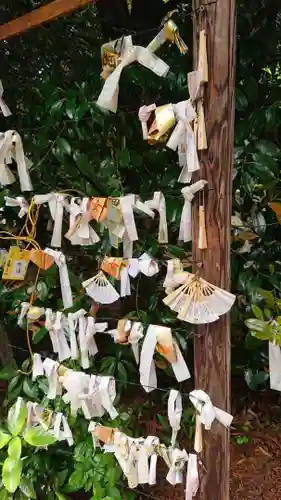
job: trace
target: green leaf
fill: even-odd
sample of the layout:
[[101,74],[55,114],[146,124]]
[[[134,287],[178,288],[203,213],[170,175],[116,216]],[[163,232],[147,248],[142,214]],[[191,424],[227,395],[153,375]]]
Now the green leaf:
[[0,500],[13,500],[13,498],[10,494],[6,489],[2,488],[1,490],[0,488]]
[[264,320],[264,317],[263,312],[258,306],[253,304],[251,307],[254,314],[256,318],[260,320]]
[[34,488],[34,487],[31,481],[25,477],[24,476],[21,480],[19,487],[23,494],[27,497],[32,499],[36,499],[36,494]]
[[238,88],[237,87],[235,93],[236,107],[238,111],[242,111],[243,109],[247,108],[248,104],[248,103],[247,99],[244,93]]
[[79,469],[77,469],[70,475],[67,486],[63,489],[63,491],[70,492],[74,492],[78,491],[83,488],[87,478],[83,470]]
[[39,447],[43,447],[54,444],[57,440],[56,437],[49,432],[44,430],[41,426],[37,426],[29,429],[22,435],[24,439],[29,445]]
[[14,493],[20,484],[22,468],[22,463],[21,459],[15,459],[9,456],[4,462],[2,472],[2,477],[5,488],[11,493]]
[[67,500],[67,497],[62,494],[58,492],[55,492],[55,494],[58,500]]
[[120,167],[125,168],[123,167],[128,167],[131,161],[129,149],[125,148],[123,150],[119,152],[118,159],[119,159]]
[[32,339],[32,343],[36,345],[37,344],[41,342],[46,335],[47,335],[48,331],[43,325],[41,328],[40,328],[33,334]]
[[21,441],[20,437],[16,436],[9,442],[8,451],[8,455],[15,460],[19,459],[21,457],[21,453],[22,449]]
[[0,432],[0,449],[1,449],[6,446],[11,439],[12,436],[6,431],[1,429]]
[[27,397],[32,399],[37,398],[38,394],[38,392],[36,384],[31,381],[31,379],[26,377],[24,380],[23,385],[23,391],[26,395]]
[[258,150],[264,155],[268,155],[273,157],[277,157],[277,159],[280,155],[280,150],[276,144],[272,142],[265,140],[260,140],[256,142],[255,141],[255,145]]
[[256,390],[257,386],[265,384],[266,382],[269,378],[269,373],[262,371],[254,371],[250,368],[249,368],[245,370],[245,380],[248,386],[251,390]]
[[63,137],[59,137],[56,142],[56,144],[62,154],[71,155],[71,147],[68,141],[64,138]]
[[9,431],[14,435],[12,436],[16,436],[21,433],[24,427],[26,421],[27,415],[27,408],[26,403],[21,399],[23,398],[18,398],[17,402],[11,407],[8,413],[8,416],[7,423]]
[[10,380],[17,375],[17,371],[14,367],[8,366],[6,366],[0,370],[0,380]]

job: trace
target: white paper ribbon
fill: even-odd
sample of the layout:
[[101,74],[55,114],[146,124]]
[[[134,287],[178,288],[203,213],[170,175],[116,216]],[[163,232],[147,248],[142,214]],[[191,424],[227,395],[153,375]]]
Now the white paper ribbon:
[[149,200],[144,203],[150,208],[156,210],[159,214],[159,222],[158,241],[161,245],[162,244],[168,243],[168,231],[166,213],[166,207],[165,198],[162,192],[158,191],[159,192],[154,192],[154,194],[153,199]]
[[[130,332],[127,339],[127,343],[131,345],[134,356],[137,364],[139,364],[139,340],[143,339],[143,334],[144,328],[142,323],[140,322],[136,322],[128,320],[127,319],[124,326],[125,332]],[[114,330],[109,330],[108,332],[113,338],[115,342],[118,342],[118,336],[117,338],[118,333],[117,329],[112,329]]]
[[197,418],[197,424],[194,449],[198,453],[202,451],[202,440],[200,435],[201,431],[201,424],[203,424],[206,430],[210,430],[213,422],[216,418],[222,425],[229,428],[234,417],[225,411],[218,408],[213,405],[210,398],[204,391],[200,390],[193,390],[189,396],[190,400],[194,406],[198,413]]
[[35,352],[33,356],[32,375],[32,380],[35,381],[38,376],[42,376],[44,375],[44,371],[42,359],[40,354],[36,353]]
[[[75,198],[71,198],[70,204],[65,206],[70,214],[69,226],[69,230],[66,234],[65,237],[69,239],[73,245],[78,245],[85,246],[92,245],[100,241],[100,239],[98,235],[89,223],[90,221],[90,216],[88,208],[89,198],[83,198],[82,200]],[[79,205],[76,200],[80,201]],[[79,216],[80,220],[77,219]]]
[[59,383],[59,378],[58,373],[59,363],[54,361],[50,358],[46,358],[43,363],[44,372],[48,380],[49,386],[48,392],[46,397],[49,399],[55,399],[57,395],[61,395],[62,391],[61,387]]
[[144,141],[148,139],[148,130],[147,123],[150,117],[152,112],[156,109],[156,107],[155,103],[152,104],[147,106],[145,105],[141,107],[140,108],[138,114],[139,119],[141,122],[143,137]]
[[[94,317],[89,317],[87,318],[85,334],[84,336],[84,324],[83,327],[83,332],[80,333],[80,319],[79,322],[79,342],[81,357],[81,366],[85,369],[89,368],[89,354],[93,357],[97,354],[98,348],[95,339],[95,334],[98,332],[103,332],[108,328],[108,323],[96,323]],[[82,320],[85,318],[81,318],[81,322]]]
[[22,141],[20,136],[15,130],[8,130],[7,132],[0,134],[0,183],[4,186],[15,182],[15,177],[8,165],[12,163],[12,159],[17,163],[17,167],[19,178],[21,191],[32,191],[33,187],[30,178],[27,165],[27,160],[24,155]]
[[176,390],[171,390],[169,395],[168,404],[168,417],[169,421],[172,431],[171,445],[174,449],[176,441],[178,432],[180,429],[180,424],[182,416],[182,398],[180,392]]
[[274,390],[281,391],[281,351],[280,346],[273,342],[269,342],[269,364],[270,384],[270,388]]
[[73,436],[70,428],[67,421],[66,417],[60,412],[56,414],[54,424],[54,435],[58,441],[62,441],[65,440],[67,441],[69,446],[72,446],[74,443]]
[[155,259],[151,258],[147,253],[143,253],[139,259],[139,269],[141,273],[148,277],[152,277],[153,276],[159,272],[159,268],[158,264]]
[[192,240],[192,209],[191,204],[194,197],[197,192],[203,189],[207,182],[206,180],[199,180],[191,185],[184,188],[181,191],[184,198],[184,205],[182,211],[180,227],[179,236],[179,241],[188,242]]
[[64,327],[63,323],[65,322],[65,317],[62,312],[58,311],[53,315],[53,321],[49,319],[49,312],[46,316],[47,320],[45,323],[46,328],[51,326],[49,332],[52,342],[54,350],[58,355],[59,362],[62,362],[67,359],[71,358],[71,351],[65,336]]
[[116,397],[115,381],[112,377],[108,376],[102,376],[104,377],[98,376],[99,382],[99,391],[101,399],[102,405],[104,408],[109,414],[111,418],[111,419],[115,419],[118,415],[117,411],[113,405],[113,403]]
[[164,77],[168,73],[169,67],[164,61],[159,58],[149,50],[143,47],[133,45],[131,36],[125,36],[123,40],[123,45],[121,54],[120,63],[108,77],[105,82],[102,91],[99,96],[97,103],[102,109],[109,110],[116,114],[118,105],[119,83],[120,77],[123,69],[134,61],[138,61],[142,65],[146,67],[158,75]]
[[187,467],[186,484],[185,496],[185,500],[192,500],[192,498],[196,496],[199,486],[199,481],[198,466],[197,462],[198,458],[196,454],[189,454]]
[[54,258],[54,260],[57,265],[59,269],[60,282],[61,288],[62,297],[64,308],[67,309],[73,306],[73,301],[72,294],[69,277],[67,265],[65,256],[62,252],[53,250],[49,248],[45,248],[44,252]]
[[18,216],[19,218],[23,218],[28,212],[29,205],[28,204],[24,197],[20,196],[16,197],[17,198],[12,198],[8,196],[5,196],[5,202],[6,206],[11,207],[19,207],[20,209]]
[[20,305],[21,309],[20,314],[19,314],[17,323],[21,328],[23,325],[23,323],[29,309],[30,305],[30,304],[26,302],[22,302]]
[[[68,318],[69,336],[70,340],[71,358],[74,359],[78,359],[79,356],[78,347],[76,336],[76,329],[79,322],[79,337],[83,337],[82,330],[82,328],[86,329],[86,324],[82,322],[82,318],[83,320],[86,313],[85,309],[80,309],[80,310],[74,313],[70,313],[68,314]],[[81,318],[81,323],[80,321]]]
[[182,483],[183,477],[183,469],[188,459],[188,455],[186,451],[187,450],[180,450],[176,448],[169,450],[169,456],[171,464],[169,471],[166,477],[167,481],[172,485],[174,485]]
[[48,203],[51,216],[54,222],[53,231],[51,242],[52,247],[60,248],[62,240],[62,230],[63,214],[65,203],[65,197],[67,196],[59,193],[50,193],[43,195],[35,195],[33,199],[36,205],[40,205],[46,203]]
[[[142,347],[140,359],[140,382],[146,392],[150,392],[157,388],[157,379],[155,365],[153,358],[157,342],[157,332],[165,331],[169,337],[171,334],[171,328],[155,325],[149,325]],[[178,382],[181,382],[186,379],[190,378],[190,373],[179,348],[175,341],[174,346],[176,350],[176,355],[177,359],[176,362],[171,364],[173,371]]]
[[4,117],[7,117],[12,115],[12,114],[8,106],[5,102],[3,98],[4,89],[1,79],[0,82],[0,108]]

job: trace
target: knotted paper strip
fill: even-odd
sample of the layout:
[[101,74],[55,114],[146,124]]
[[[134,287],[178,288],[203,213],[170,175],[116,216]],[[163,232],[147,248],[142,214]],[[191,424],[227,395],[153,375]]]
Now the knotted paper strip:
[[52,238],[51,242],[51,246],[59,248],[61,247],[62,237],[62,226],[63,216],[65,204],[66,195],[58,193],[50,193],[43,195],[35,195],[33,199],[36,205],[41,205],[45,203],[48,203],[51,216],[54,222]]
[[168,231],[166,213],[166,207],[165,198],[162,192],[158,191],[160,192],[154,192],[154,194],[153,199],[146,201],[145,204],[151,209],[156,210],[159,214],[159,222],[158,241],[161,245],[162,244],[168,243]]
[[20,135],[15,130],[9,130],[4,133],[0,133],[0,185],[5,186],[14,183],[16,179],[14,175],[8,166],[12,163],[13,159],[17,163],[17,167],[19,178],[21,191],[32,191],[33,188],[28,170],[28,161],[24,154],[22,142]]
[[63,323],[65,323],[66,319],[62,312],[58,311],[54,314],[51,309],[47,308],[45,314],[45,327],[48,331],[50,336],[54,353],[57,353],[59,361],[61,362],[71,357],[71,353],[66,337]]
[[195,195],[198,191],[202,190],[207,183],[207,180],[199,180],[193,184],[182,189],[181,191],[184,198],[184,204],[182,212],[181,219],[179,235],[179,241],[188,242],[192,240],[192,212],[191,203]]
[[196,429],[195,441],[194,448],[197,453],[201,452],[203,448],[202,442],[202,438],[199,434],[201,425],[205,425],[204,426],[206,430],[210,430],[213,422],[216,418],[222,425],[229,428],[233,419],[233,416],[226,412],[214,406],[213,405],[210,398],[204,391],[200,390],[193,390],[189,396],[190,400],[194,406],[198,413],[197,417],[199,426]]
[[156,109],[156,107],[155,103],[152,104],[147,106],[145,105],[139,108],[138,117],[141,122],[143,137],[144,141],[148,139],[148,130],[147,123],[150,117],[152,112]]
[[90,205],[90,198],[83,198],[82,200],[78,198],[71,198],[70,204],[66,205],[66,209],[68,210],[70,215],[69,220],[69,229],[65,236],[67,238],[71,241],[72,245],[78,245],[85,246],[92,245],[100,241],[99,237],[95,231],[91,226],[89,222],[92,218],[91,213],[89,209]]
[[14,198],[6,196],[4,197],[5,201],[5,205],[8,207],[19,207],[20,209],[18,216],[19,218],[23,218],[28,212],[29,205],[28,204],[24,197],[20,196]]
[[54,258],[54,260],[57,265],[59,269],[60,282],[61,288],[62,297],[64,308],[67,309],[73,306],[73,301],[72,294],[69,277],[67,265],[65,256],[62,252],[53,250],[49,248],[47,248],[44,250],[47,255],[49,255]]
[[175,390],[171,390],[169,395],[168,404],[168,417],[170,425],[172,429],[171,447],[175,447],[178,431],[180,430],[180,426],[182,415],[182,398],[180,392]]
[[137,364],[139,364],[139,340],[143,339],[143,334],[144,328],[142,323],[129,320],[127,318],[118,321],[117,329],[109,330],[108,332],[113,338],[116,343],[124,345],[131,344],[132,350]]
[[57,440],[60,441],[66,440],[71,447],[74,443],[72,433],[66,418],[61,412],[57,413],[40,406],[38,403],[28,401],[26,404],[27,408],[28,418],[27,416],[26,430],[38,425],[42,426],[44,430],[54,435]]
[[163,354],[165,353],[166,360],[170,356],[175,356],[175,361],[170,363],[178,382],[181,382],[186,379],[190,378],[190,373],[179,348],[175,341],[173,341],[170,328],[157,325],[149,325],[143,344],[140,359],[140,382],[147,393],[150,392],[157,388],[157,379],[155,365],[153,358],[157,342],[162,349]]
[[0,82],[0,108],[4,117],[7,117],[12,115],[12,114],[8,106],[5,102],[3,98],[4,89],[1,79]]
[[169,72],[169,66],[164,61],[159,58],[148,49],[140,46],[135,46],[133,45],[131,36],[126,36],[123,40],[123,44],[120,56],[120,63],[108,77],[105,82],[101,93],[97,101],[98,106],[105,110],[109,110],[116,114],[118,105],[119,83],[122,71],[124,68],[135,61],[146,67],[158,75],[164,77]]

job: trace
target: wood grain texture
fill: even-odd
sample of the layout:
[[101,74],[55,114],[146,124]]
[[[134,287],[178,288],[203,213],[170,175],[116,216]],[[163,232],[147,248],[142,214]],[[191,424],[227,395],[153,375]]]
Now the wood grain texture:
[[24,32],[32,28],[34,28],[48,21],[53,20],[62,15],[68,14],[90,3],[95,3],[96,0],[54,0],[48,4],[32,11],[3,25],[0,26],[0,40],[4,40]]
[[[209,68],[209,81],[206,85],[204,97],[204,106],[208,145],[208,150],[198,153],[201,165],[200,177],[208,181],[205,193],[205,212],[208,249],[200,251],[197,246],[199,226],[198,204],[194,204],[193,215],[194,242],[193,247],[193,260],[203,262],[201,274],[208,281],[226,290],[230,289],[230,229],[232,194],[232,177],[234,138],[234,116],[235,112],[234,101],[236,49],[236,0],[224,0],[210,1],[208,6],[206,0],[193,0],[194,15],[194,60],[197,65],[197,56],[198,36],[200,29],[205,29],[207,34],[207,48]],[[199,334],[194,340],[195,386],[207,392],[214,405],[230,412],[230,318],[226,315],[216,322],[208,325],[201,325],[198,329]],[[229,470],[230,454],[229,431],[215,421],[211,431],[204,432],[204,449],[202,460],[206,470],[202,477],[199,496],[201,500],[229,500]],[[199,8],[204,4],[204,10],[200,12]]]

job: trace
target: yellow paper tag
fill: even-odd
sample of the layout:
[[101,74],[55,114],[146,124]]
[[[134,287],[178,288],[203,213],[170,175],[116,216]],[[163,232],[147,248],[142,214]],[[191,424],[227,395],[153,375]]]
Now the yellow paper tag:
[[24,280],[30,260],[29,257],[29,251],[25,250],[21,250],[19,247],[15,246],[16,247],[10,247],[9,251],[3,272],[2,279],[5,280],[12,280],[14,281],[19,280]]
[[120,274],[121,268],[123,265],[123,258],[115,257],[105,257],[103,261],[101,266],[101,270],[105,272],[116,279],[120,280]]

